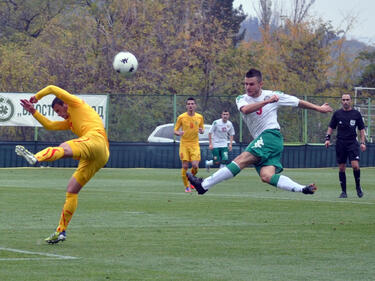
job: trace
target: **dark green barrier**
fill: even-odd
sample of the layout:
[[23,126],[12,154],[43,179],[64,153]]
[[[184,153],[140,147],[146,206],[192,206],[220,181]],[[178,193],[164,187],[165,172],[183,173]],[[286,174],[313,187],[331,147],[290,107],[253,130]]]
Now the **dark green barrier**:
[[[179,147],[179,143],[135,143],[111,142],[110,147],[111,155],[106,167],[115,168],[180,168],[181,164],[178,155]],[[285,168],[306,168],[337,167],[334,145],[328,149],[321,145],[285,145],[282,158],[282,162]],[[55,146],[59,145],[58,143],[40,142],[0,142],[0,167],[22,167],[29,166],[23,158],[16,155],[14,151],[15,145],[19,144],[24,146],[34,153],[43,149],[49,146]],[[362,167],[375,166],[375,144],[368,144],[367,151],[361,154],[361,159],[360,164]],[[44,162],[39,166],[60,167],[76,167],[78,161],[69,158],[51,162]],[[200,164],[201,168],[204,168],[204,161],[212,158],[208,145],[201,145],[201,154],[202,160]],[[235,144],[232,152],[229,153],[229,159],[232,160],[242,151],[246,148],[246,144]]]

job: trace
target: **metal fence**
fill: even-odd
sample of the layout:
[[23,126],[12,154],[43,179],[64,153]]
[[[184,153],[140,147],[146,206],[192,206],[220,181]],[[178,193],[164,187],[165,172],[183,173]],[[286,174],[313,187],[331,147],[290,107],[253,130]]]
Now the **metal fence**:
[[[148,137],[156,126],[167,123],[174,123],[178,115],[186,111],[185,103],[189,95],[145,95],[109,94],[108,124],[107,130],[110,142],[146,142]],[[288,107],[279,108],[279,120],[285,143],[305,144],[310,143],[323,143],[325,134],[332,114],[322,114],[314,111]],[[236,96],[212,96],[204,98],[200,96],[193,95],[197,100],[197,112],[203,115],[207,125],[220,118],[223,109],[227,109],[231,115],[230,119],[233,123],[236,131],[235,139],[236,143],[248,143],[252,140],[246,127],[242,122],[239,112],[236,107],[235,100]],[[0,127],[0,141],[30,141],[61,142],[75,137],[72,133],[64,131],[48,131],[42,128],[20,127]],[[373,140],[372,136],[374,129],[373,113],[375,107],[373,98],[368,97],[356,97],[357,107],[364,116],[369,142]],[[327,101],[335,110],[341,108],[341,97],[335,97],[309,96],[303,97],[296,95],[300,98],[320,105]]]
[[[181,163],[178,153],[179,147],[179,143],[162,143],[164,144],[110,142],[110,157],[106,167],[111,168],[181,168]],[[334,145],[327,149],[322,145],[314,145],[307,144],[303,145],[285,145],[281,161],[285,168],[308,168],[337,167],[336,160],[335,149]],[[43,149],[49,146],[55,146],[60,143],[42,142],[0,142],[0,168],[7,167],[22,167],[29,166],[25,159],[16,155],[14,151],[15,145],[21,144],[34,153]],[[375,157],[371,156],[375,154],[375,144],[369,144],[366,151],[361,154],[361,167],[375,166]],[[65,158],[52,162],[43,162],[37,165],[43,167],[76,167],[78,162],[70,158]],[[201,146],[201,156],[200,167],[204,168],[205,160],[212,159],[212,155],[206,143]],[[229,154],[229,160],[233,160],[238,155],[246,148],[246,144],[235,144],[232,151]]]

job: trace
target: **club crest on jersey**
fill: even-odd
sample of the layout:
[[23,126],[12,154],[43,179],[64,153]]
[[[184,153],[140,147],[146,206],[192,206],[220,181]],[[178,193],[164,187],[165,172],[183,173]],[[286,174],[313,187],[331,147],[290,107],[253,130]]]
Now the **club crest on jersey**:
[[[262,113],[262,107],[257,111],[256,112],[257,115],[261,115]],[[267,100],[270,99],[270,96],[265,96],[264,99],[265,102]]]
[[356,120],[350,120],[350,126],[355,126],[356,124]]

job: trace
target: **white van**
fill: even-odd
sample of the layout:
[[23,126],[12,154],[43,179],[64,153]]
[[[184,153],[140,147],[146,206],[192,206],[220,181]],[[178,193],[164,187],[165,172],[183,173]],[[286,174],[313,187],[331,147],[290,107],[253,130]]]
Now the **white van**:
[[[174,124],[172,123],[167,123],[169,124],[165,124],[157,126],[148,138],[148,142],[167,143],[173,143],[174,141],[179,142],[180,140],[180,136],[175,136],[174,133]],[[199,136],[199,143],[204,144],[209,144],[209,140],[208,135],[211,125],[209,124],[204,124],[204,133],[202,134],[198,134]]]

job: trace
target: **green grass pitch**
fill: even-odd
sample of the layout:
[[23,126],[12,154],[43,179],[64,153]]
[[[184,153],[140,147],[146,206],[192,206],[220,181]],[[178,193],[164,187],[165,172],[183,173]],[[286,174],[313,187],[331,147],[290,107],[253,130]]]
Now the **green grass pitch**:
[[[65,196],[65,187],[74,169],[43,168],[0,169],[0,280],[8,281],[101,280],[286,280],[375,280],[375,168],[361,168],[361,181],[364,188],[364,197],[360,199],[356,196],[352,170],[347,168],[348,199],[339,199],[338,169],[286,169],[283,174],[305,184],[315,181],[320,189],[314,196],[277,190],[271,186],[261,183],[254,169],[245,169],[235,178],[217,185],[203,196],[184,193],[179,169],[102,169],[81,192],[77,210],[67,231],[67,240],[56,245],[44,244],[43,239],[53,232],[57,224]],[[205,177],[209,174],[202,168],[198,175]]]

